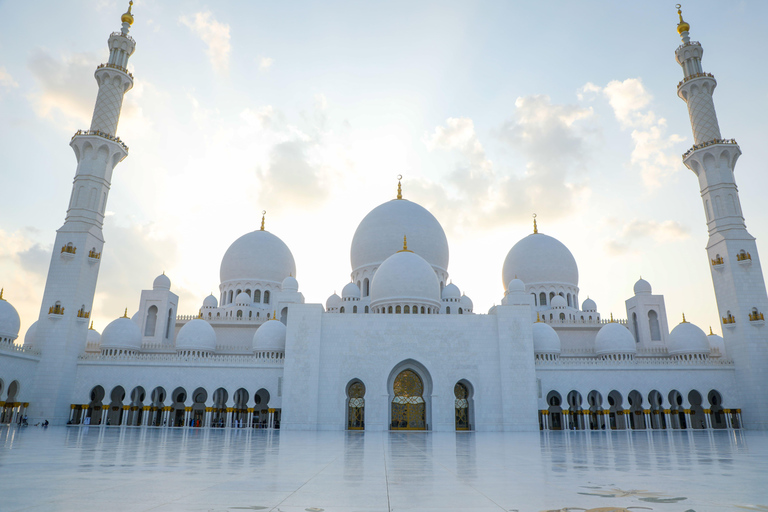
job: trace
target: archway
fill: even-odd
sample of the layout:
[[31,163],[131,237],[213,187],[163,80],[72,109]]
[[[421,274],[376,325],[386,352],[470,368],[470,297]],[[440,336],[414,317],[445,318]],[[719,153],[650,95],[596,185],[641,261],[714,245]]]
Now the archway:
[[593,389],[588,395],[587,400],[589,407],[589,421],[591,430],[604,430],[606,426],[603,411],[602,403],[603,399],[600,393]]
[[549,422],[549,430],[563,430],[562,408],[561,406],[562,402],[561,396],[558,392],[553,390],[548,393],[547,398]]
[[567,400],[569,407],[569,424],[568,426],[570,430],[584,430],[582,404],[582,396],[578,391],[572,390],[567,394]]
[[681,393],[676,390],[671,390],[668,396],[670,404],[670,425],[672,429],[687,429],[687,424],[683,408],[682,407],[683,399]]
[[101,422],[103,400],[106,394],[104,388],[98,384],[90,391],[90,400],[84,424],[88,425],[90,424],[99,425]]
[[131,391],[131,402],[126,425],[137,426],[142,424],[142,420],[144,416],[144,401],[146,393],[143,387],[137,386]]
[[624,412],[622,404],[623,404],[623,396],[617,391],[612,389],[607,398],[609,406],[609,416],[610,428],[613,430],[626,428]]
[[696,429],[706,429],[706,421],[702,405],[702,396],[697,390],[691,390],[688,395],[688,400],[690,404],[690,416],[691,428]]
[[472,386],[465,380],[461,380],[455,384],[454,388],[455,406],[455,429],[458,431],[467,431],[472,429]]
[[187,398],[187,392],[183,387],[179,387],[174,390],[171,397],[173,402],[171,407],[173,412],[172,421],[172,426],[179,427],[185,426],[185,419],[186,409],[185,402]]
[[358,379],[354,379],[347,385],[347,430],[364,430],[365,426],[365,385]]
[[12,381],[8,387],[7,396],[2,414],[2,423],[11,423],[13,420],[14,413],[17,407],[16,402],[20,387],[17,380]]
[[649,394],[648,399],[650,406],[650,425],[651,429],[665,429],[667,428],[665,415],[662,406],[663,402],[663,398],[660,392],[656,390],[652,390]]
[[235,393],[233,397],[234,399],[234,407],[232,425],[236,428],[242,428],[247,418],[248,410],[247,404],[249,397],[249,393],[243,388],[239,388]]
[[213,398],[213,405],[211,426],[222,428],[226,426],[226,404],[228,397],[228,392],[223,388],[219,388],[214,391]]
[[631,429],[644,429],[646,428],[643,404],[643,396],[636,390],[632,390],[628,396],[628,401],[630,406],[629,425]]
[[166,397],[166,392],[164,388],[160,387],[156,387],[152,392],[151,397],[152,403],[150,409],[151,418],[149,423],[153,426],[160,426],[165,424],[163,417],[164,402]]
[[193,404],[192,405],[192,421],[191,425],[194,427],[202,427],[206,426],[205,418],[206,412],[206,407],[205,403],[208,397],[207,391],[204,388],[200,387],[193,392],[192,397]]
[[394,396],[391,402],[391,430],[427,430],[426,405],[424,398],[424,384],[419,375],[413,369],[404,369],[395,377],[392,389]]
[[256,428],[267,428],[269,419],[269,411],[268,407],[270,399],[270,393],[265,389],[261,387],[254,395],[254,399],[255,405],[254,410],[254,414],[252,422],[252,426]]
[[708,394],[708,399],[710,406],[710,416],[711,424],[713,429],[723,429],[727,428],[727,423],[722,405],[722,396],[717,390],[711,390]]
[[116,386],[112,391],[110,395],[111,401],[109,405],[109,409],[106,422],[107,425],[121,425],[123,414],[123,401],[126,395],[125,389],[121,386]]

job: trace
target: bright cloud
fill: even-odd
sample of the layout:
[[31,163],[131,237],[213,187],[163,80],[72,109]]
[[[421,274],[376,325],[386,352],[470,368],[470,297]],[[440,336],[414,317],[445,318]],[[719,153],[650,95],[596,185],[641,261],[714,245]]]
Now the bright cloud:
[[[690,237],[690,229],[677,221],[669,220],[660,222],[652,220],[647,220],[633,219],[619,228],[617,235],[606,242],[607,249],[613,254],[620,255],[633,250],[634,244],[650,240],[658,244],[663,244],[683,240]],[[648,250],[647,242],[641,250]]]
[[263,71],[267,71],[273,64],[274,63],[274,59],[269,57],[261,57],[258,62],[259,62],[259,69]]
[[18,84],[4,66],[0,66],[0,87],[13,88],[17,88]]
[[213,18],[213,14],[209,11],[196,13],[193,17],[183,16],[179,19],[182,23],[189,28],[206,44],[208,48],[206,52],[214,69],[219,73],[226,73],[229,68],[229,58],[231,50],[230,35],[230,25],[221,23]]
[[685,139],[677,134],[666,135],[667,123],[665,119],[658,116],[648,108],[652,101],[652,96],[647,92],[640,79],[631,78],[623,81],[612,80],[603,89],[589,82],[579,92],[581,98],[588,94],[601,93],[608,101],[616,117],[623,129],[630,129],[634,147],[631,156],[631,164],[639,169],[641,176],[646,187],[650,189],[657,189],[674,173],[680,168],[678,156],[670,152],[673,145]]

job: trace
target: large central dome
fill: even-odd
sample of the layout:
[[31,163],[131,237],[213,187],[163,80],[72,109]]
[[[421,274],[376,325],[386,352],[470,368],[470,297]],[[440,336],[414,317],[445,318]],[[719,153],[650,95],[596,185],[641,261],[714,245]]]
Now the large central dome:
[[578,270],[576,262],[572,254],[567,247],[555,238],[539,233],[534,233],[517,242],[508,253],[503,266],[503,281],[505,288],[512,279],[517,278],[521,280],[527,285],[532,285],[542,283],[578,286]]
[[351,264],[353,272],[362,267],[380,264],[393,254],[397,252],[402,245],[403,237],[407,236],[409,248],[422,257],[434,268],[447,271],[449,259],[449,251],[446,236],[440,224],[432,214],[420,205],[404,199],[394,199],[375,208],[361,221],[353,237],[351,248]]
[[291,251],[281,239],[267,231],[258,230],[246,234],[237,239],[227,250],[222,260],[220,270],[220,277],[221,283],[234,280],[272,281],[279,284],[290,275],[296,276],[295,262]]

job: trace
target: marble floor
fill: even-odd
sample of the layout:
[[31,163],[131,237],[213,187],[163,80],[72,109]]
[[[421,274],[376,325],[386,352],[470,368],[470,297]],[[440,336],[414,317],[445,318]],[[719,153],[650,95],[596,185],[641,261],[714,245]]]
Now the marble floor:
[[0,427],[0,428],[0,511],[232,511],[255,510],[291,512],[456,511],[641,511],[696,512],[747,510],[768,512],[768,432],[727,431],[650,431],[510,433],[387,433],[169,429],[125,427]]

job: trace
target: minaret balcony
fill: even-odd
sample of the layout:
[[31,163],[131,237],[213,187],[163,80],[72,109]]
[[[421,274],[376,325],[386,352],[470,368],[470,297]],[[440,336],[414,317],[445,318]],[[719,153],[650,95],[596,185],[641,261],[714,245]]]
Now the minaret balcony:
[[110,37],[123,37],[135,44],[135,40],[129,35],[128,34],[124,34],[121,32],[114,32],[110,34]]
[[105,63],[98,66],[97,65],[97,69],[106,68],[110,68],[115,69],[124,73],[130,77],[133,81],[133,76],[126,68],[113,64]]
[[96,252],[95,250],[91,250],[88,255],[89,261],[94,262],[100,260],[101,254],[100,252]]
[[714,75],[710,73],[704,72],[700,73],[697,73],[687,76],[682,80],[678,83],[678,88],[690,80],[698,78],[710,78],[714,79]]
[[81,309],[77,311],[77,320],[81,322],[87,322],[90,317],[91,312],[89,311],[85,311],[83,307]]
[[737,261],[740,266],[747,266],[751,265],[752,260],[751,258],[751,254],[742,250],[741,252],[736,255]]
[[724,259],[720,256],[715,257],[717,258],[711,259],[711,263],[713,267],[717,269],[721,269],[724,268]]
[[722,321],[724,326],[730,328],[731,328],[735,327],[736,321],[735,317],[734,317],[729,313],[726,317],[722,317]]
[[758,310],[753,310],[753,312],[749,314],[749,317],[750,325],[760,326],[765,324],[763,313],[756,311]]
[[63,259],[69,260],[74,259],[76,252],[76,247],[72,243],[68,243],[68,244],[62,247],[60,254]]
[[687,151],[682,155],[683,161],[694,152],[700,149],[711,146],[721,144],[727,144],[738,145],[735,139],[713,139],[713,140],[694,145]]
[[49,318],[60,318],[64,313],[64,307],[57,303],[56,305],[49,307],[49,311],[48,314]]
[[96,136],[118,143],[125,152],[127,153],[129,149],[128,146],[123,143],[120,138],[110,134],[101,131],[95,130],[79,130],[72,136],[71,141],[80,136]]

